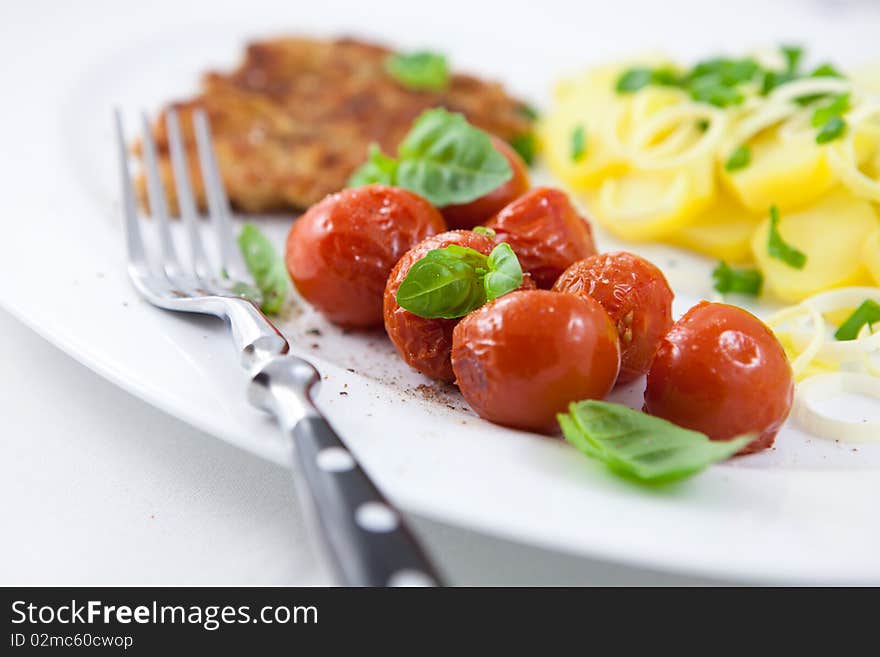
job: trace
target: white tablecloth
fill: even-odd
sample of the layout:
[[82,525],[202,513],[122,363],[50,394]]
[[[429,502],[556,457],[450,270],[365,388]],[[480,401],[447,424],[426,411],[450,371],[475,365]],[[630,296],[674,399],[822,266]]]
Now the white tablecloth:
[[[0,542],[0,585],[184,585],[188,584],[269,585],[309,585],[329,582],[309,552],[287,471],[228,445],[153,408],[117,388],[55,348],[0,309],[0,481],[0,516],[4,540]],[[602,563],[520,545],[414,517],[415,528],[454,585],[689,584],[699,580]]]

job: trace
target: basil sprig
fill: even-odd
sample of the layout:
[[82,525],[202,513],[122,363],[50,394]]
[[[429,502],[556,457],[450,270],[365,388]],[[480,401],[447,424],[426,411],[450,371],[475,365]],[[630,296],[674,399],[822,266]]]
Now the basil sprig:
[[880,304],[871,299],[867,299],[843,322],[834,334],[835,339],[840,340],[852,340],[857,338],[860,330],[866,325],[873,327],[874,324],[880,323]]
[[449,79],[449,70],[446,58],[441,54],[425,51],[420,51],[409,53],[397,53],[389,56],[385,62],[386,71],[405,87],[415,90],[440,91],[447,86]]
[[565,438],[583,453],[604,463],[616,473],[647,482],[664,482],[683,478],[696,473],[713,463],[726,459],[738,452],[755,439],[755,434],[743,435],[727,441],[712,441],[703,433],[684,429],[663,419],[617,404],[593,400],[588,400],[570,404],[568,413],[557,416]]
[[805,267],[807,260],[807,255],[786,242],[782,236],[778,227],[780,219],[778,208],[775,206],[770,207],[770,222],[767,249],[770,256],[783,262],[793,268],[801,270]]
[[382,153],[378,146],[370,145],[367,162],[356,171],[349,180],[349,186],[379,183],[398,186],[419,194],[437,207],[470,202],[494,190],[512,178],[513,172],[508,160],[494,147],[488,134],[469,124],[461,114],[451,113],[440,107],[425,111],[417,118],[408,134],[400,145],[396,159]]
[[523,276],[521,265],[508,243],[501,243],[487,256],[471,248],[454,245],[432,250],[412,265],[397,291],[396,298],[398,304],[413,314],[426,318],[438,318],[451,319],[464,316],[488,302],[521,287]]
[[254,280],[260,293],[260,299],[250,294],[245,290],[241,290],[244,295],[261,304],[261,310],[265,313],[271,315],[277,314],[281,309],[288,290],[288,273],[283,259],[278,253],[269,239],[253,223],[247,223],[242,228],[237,241],[246,265]]

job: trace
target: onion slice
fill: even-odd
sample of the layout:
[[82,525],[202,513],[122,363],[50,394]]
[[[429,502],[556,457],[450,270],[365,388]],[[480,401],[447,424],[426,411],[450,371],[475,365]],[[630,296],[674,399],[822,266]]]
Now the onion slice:
[[880,442],[880,421],[848,420],[838,420],[819,413],[815,408],[815,401],[843,393],[862,394],[880,400],[880,379],[868,374],[848,372],[838,372],[817,375],[805,380],[799,384],[794,406],[793,416],[800,426],[812,434],[827,439],[848,442]]

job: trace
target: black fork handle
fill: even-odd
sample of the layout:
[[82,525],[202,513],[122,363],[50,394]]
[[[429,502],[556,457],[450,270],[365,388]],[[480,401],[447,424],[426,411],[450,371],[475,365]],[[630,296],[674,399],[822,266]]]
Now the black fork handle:
[[309,416],[300,420],[292,430],[298,474],[303,477],[311,494],[311,502],[332,561],[344,586],[437,586],[442,584],[439,576],[401,516],[376,487],[324,418],[319,416]]

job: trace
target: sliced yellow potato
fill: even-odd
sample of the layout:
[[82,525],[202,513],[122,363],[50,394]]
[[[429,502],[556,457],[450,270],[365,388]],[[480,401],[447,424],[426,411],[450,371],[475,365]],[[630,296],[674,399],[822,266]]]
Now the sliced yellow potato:
[[673,233],[667,238],[670,243],[687,248],[730,263],[742,263],[751,260],[751,239],[763,216],[748,211],[738,202],[725,193],[719,193],[713,203],[696,217],[692,223]]
[[699,163],[688,169],[674,172],[660,171],[632,171],[623,175],[607,178],[602,185],[592,206],[596,217],[605,228],[618,237],[635,241],[662,239],[692,223],[695,218],[711,204],[716,189],[711,164]]
[[773,130],[750,141],[751,161],[744,168],[731,172],[720,166],[722,180],[751,212],[767,213],[771,205],[776,205],[782,212],[808,206],[831,189],[836,181],[826,157],[824,149],[817,145],[812,134],[806,133],[796,138],[782,140]]
[[880,285],[880,228],[871,233],[864,243],[862,253],[862,259],[876,285]]
[[784,241],[805,254],[807,258],[804,269],[797,269],[768,254],[770,219],[766,219],[755,232],[752,241],[753,255],[765,278],[765,289],[784,301],[798,302],[815,293],[832,288],[850,285],[868,284],[870,280],[867,269],[860,255],[867,238],[878,229],[878,216],[870,203],[856,198],[838,187],[811,206],[795,212],[781,213],[779,231]]

